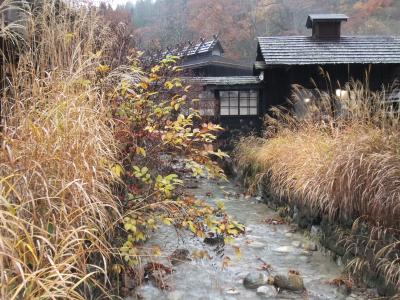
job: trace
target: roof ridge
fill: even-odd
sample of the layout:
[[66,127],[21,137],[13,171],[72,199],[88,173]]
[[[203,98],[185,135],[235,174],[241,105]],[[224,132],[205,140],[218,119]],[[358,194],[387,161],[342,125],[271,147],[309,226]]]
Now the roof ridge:
[[261,39],[266,38],[270,39],[271,38],[309,38],[315,40],[319,40],[323,41],[328,40],[337,40],[343,38],[400,38],[400,35],[387,35],[383,36],[375,35],[342,35],[341,37],[327,38],[320,38],[318,39],[311,36],[301,35],[291,35],[285,36],[281,35],[283,36],[258,36],[257,39]]

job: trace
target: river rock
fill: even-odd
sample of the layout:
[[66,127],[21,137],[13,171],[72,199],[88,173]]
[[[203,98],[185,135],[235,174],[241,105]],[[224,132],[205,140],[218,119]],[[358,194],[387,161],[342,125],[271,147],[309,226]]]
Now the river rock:
[[265,286],[259,286],[261,287],[257,288],[257,294],[266,297],[272,297],[276,296],[276,290],[271,286],[267,286],[263,285]]
[[286,290],[296,292],[304,291],[305,289],[303,280],[301,276],[297,274],[289,273],[288,276],[280,275],[271,276],[268,280],[268,283],[273,285],[277,288],[284,290]]
[[177,249],[168,257],[172,265],[176,265],[185,261],[191,260],[189,256],[190,256],[190,254],[189,250],[185,249]]
[[339,293],[347,296],[350,295],[351,291],[352,291],[351,287],[345,284],[342,284],[337,287],[337,290]]
[[316,243],[308,241],[301,244],[301,245],[304,250],[309,251],[317,251],[318,247],[317,247]]
[[245,230],[246,233],[252,233],[253,232],[253,228],[251,227],[246,227]]
[[261,272],[251,272],[250,274],[249,272],[243,280],[243,284],[246,288],[251,289],[256,289],[266,283],[264,276]]
[[230,295],[239,295],[240,293],[239,291],[234,288],[230,288],[232,289],[229,289],[225,291],[225,294]]
[[266,244],[256,241],[252,241],[248,246],[255,249],[260,249],[266,247]]
[[335,259],[336,264],[338,267],[342,267],[343,265],[342,257],[341,256],[337,256],[336,261]]
[[354,294],[350,294],[349,296],[344,299],[347,300],[359,300],[363,299],[362,297],[358,297],[358,296]]
[[304,251],[306,250],[302,251],[298,254],[301,256],[307,257],[311,257],[313,254],[313,252],[311,251]]
[[321,226],[313,225],[312,224],[310,231],[310,235],[314,238],[319,238],[322,233]]
[[282,246],[274,249],[275,252],[284,253],[291,253],[295,251],[295,248],[291,246]]
[[301,246],[301,242],[299,241],[294,241],[290,244],[293,246],[297,248],[299,248]]
[[307,263],[307,264],[311,262],[311,256],[305,256],[301,255],[297,258],[301,261]]
[[207,233],[207,237],[204,238],[203,242],[212,246],[224,244],[224,237],[222,235],[218,234],[217,234],[210,232],[211,233]]

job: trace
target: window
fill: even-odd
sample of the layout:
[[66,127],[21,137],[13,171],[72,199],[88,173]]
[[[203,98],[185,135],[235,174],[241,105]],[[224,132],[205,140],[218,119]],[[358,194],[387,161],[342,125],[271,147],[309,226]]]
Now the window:
[[222,116],[253,115],[258,115],[258,92],[254,90],[248,90],[246,91],[220,91],[220,113]]
[[389,113],[400,113],[400,89],[394,89],[390,94],[388,98],[384,101],[384,103],[387,108]]
[[199,107],[200,115],[205,116],[215,116],[215,102],[216,104],[214,91],[203,91],[203,92],[199,94],[199,101],[200,99]]

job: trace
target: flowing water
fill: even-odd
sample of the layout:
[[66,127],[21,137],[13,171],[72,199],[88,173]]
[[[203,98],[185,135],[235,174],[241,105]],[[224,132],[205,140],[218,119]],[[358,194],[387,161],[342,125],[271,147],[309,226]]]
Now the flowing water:
[[[365,297],[353,295],[350,297],[346,296],[335,287],[326,282],[341,275],[341,270],[329,256],[319,251],[307,251],[298,245],[306,240],[304,234],[295,231],[295,227],[288,225],[268,225],[265,220],[271,218],[277,218],[276,212],[271,210],[257,198],[245,197],[243,189],[232,182],[228,183],[205,179],[200,179],[196,184],[196,188],[191,190],[197,197],[215,205],[217,201],[223,201],[227,212],[246,226],[246,234],[238,237],[232,245],[224,245],[223,254],[220,248],[218,252],[215,246],[206,245],[189,233],[179,232],[168,226],[163,227],[154,234],[148,242],[148,246],[158,245],[168,253],[180,248],[188,249],[191,253],[201,250],[207,252],[211,258],[193,259],[174,267],[175,272],[167,278],[171,289],[167,291],[162,291],[147,283],[143,286],[138,291],[144,299],[224,299],[228,300],[243,299],[266,299],[263,295],[258,295],[255,290],[246,289],[243,285],[243,278],[250,272],[255,272],[264,262],[272,266],[271,274],[287,274],[290,269],[299,271],[303,279],[308,294],[298,294],[291,292],[282,292],[267,299],[346,299],[366,299]],[[223,268],[224,256],[231,259],[228,265]],[[236,255],[235,246],[240,246],[241,256]],[[267,277],[268,271],[262,271]]]

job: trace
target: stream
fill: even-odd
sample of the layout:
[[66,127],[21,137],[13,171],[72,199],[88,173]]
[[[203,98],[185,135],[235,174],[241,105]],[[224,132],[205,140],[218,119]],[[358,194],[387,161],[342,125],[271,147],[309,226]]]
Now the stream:
[[[192,254],[201,251],[208,253],[207,257],[184,262],[174,267],[174,271],[168,278],[169,290],[163,291],[153,286],[150,282],[145,284],[138,289],[138,294],[144,299],[166,299],[170,300],[199,299],[227,300],[244,299],[342,299],[351,300],[368,298],[354,292],[348,295],[327,281],[340,277],[342,270],[329,255],[315,249],[316,245],[294,226],[290,225],[275,225],[264,221],[277,218],[277,213],[269,208],[256,197],[245,196],[243,188],[233,182],[222,182],[210,179],[200,179],[191,182],[192,187],[189,191],[199,198],[211,204],[215,205],[217,201],[223,201],[227,213],[246,226],[246,234],[238,236],[232,244],[226,244],[222,250],[215,246],[208,245],[188,232],[178,232],[170,226],[164,226],[155,232],[147,243],[148,247],[159,246],[166,253],[171,253],[177,249],[188,249]],[[268,271],[258,269],[263,263],[272,266],[271,274],[288,274],[289,269],[299,271],[303,280],[307,293],[298,293],[283,291],[279,293],[275,292],[271,295],[272,286],[269,286],[269,294],[259,294],[256,289],[246,289],[243,284],[243,279],[248,273],[261,272],[268,276]],[[230,258],[229,264],[223,268],[224,256]],[[235,246],[240,246],[241,255],[236,255]]]

